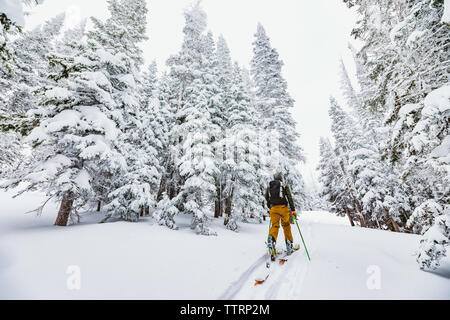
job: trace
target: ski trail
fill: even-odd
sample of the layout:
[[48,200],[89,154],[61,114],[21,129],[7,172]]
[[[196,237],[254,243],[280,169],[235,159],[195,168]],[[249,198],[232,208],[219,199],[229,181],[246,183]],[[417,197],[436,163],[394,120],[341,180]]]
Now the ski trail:
[[282,284],[286,282],[287,278],[286,278],[289,267],[290,264],[293,263],[294,258],[293,256],[289,258],[289,260],[286,265],[280,266],[278,266],[277,271],[273,276],[271,280],[273,279],[273,283],[272,284],[267,290],[265,297],[266,300],[272,300],[277,298],[278,294],[279,291],[282,286]]
[[[304,280],[305,280],[309,269],[309,261],[304,248],[300,248],[301,252],[295,253],[290,257],[288,262],[283,266],[279,266],[278,270],[273,276],[271,280],[273,282],[267,290],[265,297],[266,300],[283,299],[296,299],[300,296]],[[311,230],[311,226],[309,223],[305,234],[307,237],[304,241],[312,240]]]
[[[308,274],[310,261],[308,259],[305,251],[303,251],[303,259],[302,264],[298,266],[295,271],[294,278],[296,280],[291,283],[291,289],[290,291],[291,295],[290,299],[299,299],[303,288],[303,284]],[[314,243],[312,234],[311,229],[311,224],[308,224],[307,231],[307,235],[308,243]],[[309,251],[310,255],[314,253],[314,247],[311,247],[312,251]]]
[[[255,262],[235,281],[234,281],[218,299],[221,300],[244,299],[263,299],[267,300],[286,299],[299,299],[302,292],[302,287],[308,273],[310,261],[308,260],[306,252],[302,245],[299,251],[288,258],[289,260],[286,264],[282,266],[278,264],[278,260],[271,265],[270,274],[269,278],[261,285],[257,287],[253,287],[253,281],[257,272],[264,268],[267,257],[267,252],[263,255]],[[304,233],[306,244],[313,243],[312,231],[312,227],[310,223],[304,223],[305,231]],[[314,255],[314,249],[309,253]]]
[[231,300],[240,292],[244,285],[248,285],[250,283],[249,279],[252,275],[261,265],[265,264],[267,255],[265,252],[261,257],[246,270],[239,278],[239,279],[232,283],[230,285],[226,290],[221,296],[219,296],[218,300]]

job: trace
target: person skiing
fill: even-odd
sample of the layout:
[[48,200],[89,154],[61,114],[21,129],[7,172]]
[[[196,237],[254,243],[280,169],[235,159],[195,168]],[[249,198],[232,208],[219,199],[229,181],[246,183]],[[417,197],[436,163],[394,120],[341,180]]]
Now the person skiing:
[[290,214],[289,205],[293,216],[297,217],[295,206],[289,186],[282,184],[282,177],[281,173],[276,173],[274,176],[274,180],[270,182],[265,195],[268,207],[270,208],[270,213],[271,227],[269,233],[267,245],[269,249],[274,251],[280,226],[280,221],[283,228],[285,238],[287,255],[290,255],[293,251],[293,238],[290,225],[292,216]]

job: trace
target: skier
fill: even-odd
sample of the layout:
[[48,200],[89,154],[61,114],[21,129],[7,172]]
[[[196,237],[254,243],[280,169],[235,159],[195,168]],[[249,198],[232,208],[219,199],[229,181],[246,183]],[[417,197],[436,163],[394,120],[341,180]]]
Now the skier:
[[290,207],[293,216],[297,217],[294,203],[290,189],[288,185],[282,185],[282,177],[281,173],[276,173],[274,176],[274,180],[270,182],[269,186],[266,191],[266,195],[265,195],[270,212],[271,225],[267,245],[270,250],[274,250],[280,226],[280,219],[283,229],[285,238],[287,255],[290,255],[293,251],[293,238],[290,225],[292,217],[288,206]]

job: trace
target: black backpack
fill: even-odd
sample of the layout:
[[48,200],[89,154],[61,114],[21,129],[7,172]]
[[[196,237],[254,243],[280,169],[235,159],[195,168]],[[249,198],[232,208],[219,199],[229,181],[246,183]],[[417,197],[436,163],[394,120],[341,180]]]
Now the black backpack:
[[280,181],[279,180],[275,180],[270,182],[269,187],[269,193],[270,197],[269,201],[271,206],[282,205],[286,205],[287,207],[287,202],[285,193]]

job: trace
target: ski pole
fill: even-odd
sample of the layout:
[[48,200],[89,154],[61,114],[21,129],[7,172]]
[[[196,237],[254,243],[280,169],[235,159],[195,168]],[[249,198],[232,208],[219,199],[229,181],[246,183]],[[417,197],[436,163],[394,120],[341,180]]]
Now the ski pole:
[[297,221],[297,219],[294,215],[294,219],[296,223],[298,230],[302,240],[304,247],[308,257],[309,261],[311,261],[310,256],[305,243],[304,239],[300,230],[300,228]]

